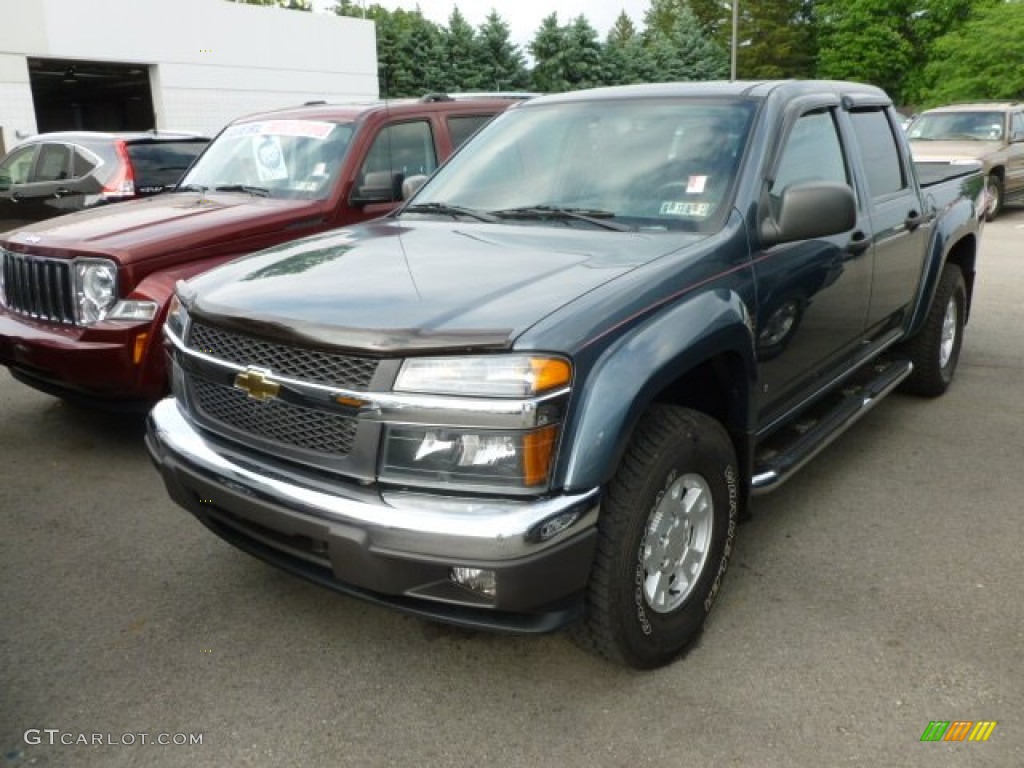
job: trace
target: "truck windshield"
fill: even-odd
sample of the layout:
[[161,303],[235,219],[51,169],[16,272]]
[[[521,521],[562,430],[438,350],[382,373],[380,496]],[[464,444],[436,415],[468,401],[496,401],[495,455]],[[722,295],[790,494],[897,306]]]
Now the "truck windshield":
[[353,130],[352,124],[308,120],[282,119],[230,125],[216,138],[181,182],[178,188],[251,192],[277,198],[302,199],[324,199],[329,195],[348,149]]
[[426,183],[402,215],[415,216],[443,216],[442,205],[494,216],[510,225],[587,227],[606,230],[683,231],[711,232],[722,226],[755,109],[753,102],[730,100],[642,100],[632,99],[530,105],[501,114]]
[[947,112],[926,113],[919,116],[908,126],[907,135],[910,140],[957,141],[998,141],[1003,139],[1003,113],[995,111],[959,112]]

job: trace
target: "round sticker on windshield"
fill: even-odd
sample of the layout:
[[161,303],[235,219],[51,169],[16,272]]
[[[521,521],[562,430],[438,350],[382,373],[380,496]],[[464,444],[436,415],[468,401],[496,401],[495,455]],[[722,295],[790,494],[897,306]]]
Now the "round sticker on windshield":
[[280,142],[277,136],[263,135],[256,135],[253,141],[253,149],[261,182],[262,181],[288,179],[288,174]]

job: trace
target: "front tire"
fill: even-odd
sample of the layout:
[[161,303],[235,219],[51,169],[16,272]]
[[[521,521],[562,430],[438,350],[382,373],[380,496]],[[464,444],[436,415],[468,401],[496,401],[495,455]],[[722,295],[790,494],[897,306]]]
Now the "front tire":
[[995,219],[1002,210],[1004,201],[1004,188],[1002,178],[997,174],[990,174],[987,179],[988,191],[988,203],[985,218],[986,221],[991,221]]
[[962,272],[956,264],[945,264],[937,289],[924,325],[914,338],[906,344],[905,351],[914,366],[914,371],[901,385],[900,389],[908,393],[931,397],[942,396],[951,384],[959,358],[964,330],[966,303],[966,291]]
[[587,595],[585,615],[575,630],[576,641],[602,656],[636,668],[652,668],[671,662],[696,639],[716,598],[732,552],[739,510],[739,494],[735,455],[729,436],[718,422],[699,412],[656,404],[642,418],[602,502],[597,551]]

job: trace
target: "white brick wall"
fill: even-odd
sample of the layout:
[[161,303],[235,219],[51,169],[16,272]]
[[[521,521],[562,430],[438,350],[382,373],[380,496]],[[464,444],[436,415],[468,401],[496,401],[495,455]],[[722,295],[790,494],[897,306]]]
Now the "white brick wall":
[[5,151],[9,151],[19,139],[18,134],[24,137],[36,133],[36,123],[26,63],[23,56],[0,53],[0,128],[2,128],[2,144]]

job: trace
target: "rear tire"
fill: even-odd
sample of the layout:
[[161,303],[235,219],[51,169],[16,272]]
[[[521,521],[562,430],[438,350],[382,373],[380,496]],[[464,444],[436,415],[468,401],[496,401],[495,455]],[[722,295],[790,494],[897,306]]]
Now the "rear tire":
[[954,264],[946,264],[943,271],[924,325],[915,337],[908,342],[904,349],[914,366],[914,371],[900,386],[901,391],[924,396],[933,397],[944,394],[952,381],[959,358],[963,336],[966,305],[966,291],[962,271]]
[[734,448],[722,425],[702,413],[677,407],[655,405],[643,416],[604,497],[598,529],[598,546],[587,594],[585,616],[574,628],[575,639],[584,647],[616,662],[639,668],[652,668],[671,662],[697,639],[717,595],[732,553],[739,508],[739,493]]

